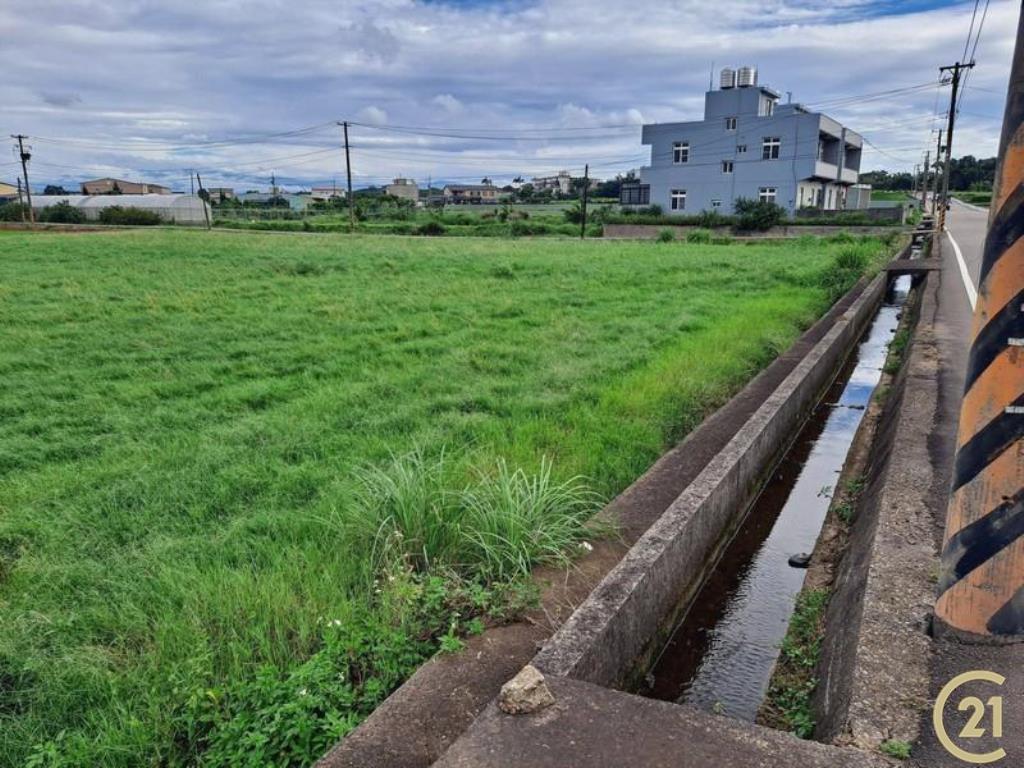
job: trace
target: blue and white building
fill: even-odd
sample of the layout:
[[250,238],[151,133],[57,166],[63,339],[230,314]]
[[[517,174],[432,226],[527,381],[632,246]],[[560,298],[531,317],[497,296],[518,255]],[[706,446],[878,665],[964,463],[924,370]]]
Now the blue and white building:
[[643,125],[642,143],[651,147],[651,165],[641,168],[639,183],[624,184],[620,202],[625,206],[659,205],[669,214],[694,214],[703,211],[733,212],[733,201],[740,197],[772,201],[792,213],[801,208],[844,210],[849,188],[858,183],[863,142],[861,136],[826,115],[812,111],[797,103],[780,103],[780,93],[758,84],[756,68],[742,67],[737,71],[728,68],[721,71],[721,87],[705,94],[704,120]]

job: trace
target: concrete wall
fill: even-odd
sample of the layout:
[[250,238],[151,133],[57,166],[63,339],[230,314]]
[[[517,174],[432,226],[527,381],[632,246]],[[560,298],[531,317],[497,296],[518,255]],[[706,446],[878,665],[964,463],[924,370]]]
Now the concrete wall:
[[[757,232],[743,233],[738,236],[742,238],[759,239],[785,237],[818,236],[826,236],[844,231],[852,234],[865,235],[887,234],[896,231],[893,226],[829,225],[804,225],[790,226],[784,225],[771,228],[765,232]],[[603,237],[613,239],[656,239],[662,230],[668,229],[675,231],[677,239],[685,239],[687,232],[702,228],[694,225],[607,224],[603,229]],[[713,235],[736,236],[732,231],[727,229],[720,232],[713,232]]]
[[856,339],[860,336],[884,295],[885,277],[880,274],[727,445],[646,532],[537,655],[532,663],[546,674],[570,677],[610,687],[625,681],[665,629],[666,619],[692,598],[704,576],[741,522],[752,498],[816,400],[832,380]]

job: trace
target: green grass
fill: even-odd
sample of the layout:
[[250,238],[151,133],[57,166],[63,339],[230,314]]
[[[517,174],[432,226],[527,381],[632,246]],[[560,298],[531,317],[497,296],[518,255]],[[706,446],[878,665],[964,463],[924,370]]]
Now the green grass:
[[912,746],[908,741],[890,739],[883,742],[879,747],[880,751],[889,756],[899,760],[904,760],[909,759],[912,750]]
[[910,198],[909,192],[902,190],[893,190],[871,189],[871,199],[883,201],[902,201]]
[[[0,369],[5,388],[0,423],[0,765],[255,765],[306,764],[359,722],[436,649],[457,649],[459,636],[515,613],[530,597],[515,576],[539,561],[565,558],[595,500],[615,494],[787,345],[823,311],[836,288],[830,264],[850,244],[813,241],[754,246],[285,235],[161,230],[73,234],[4,234],[0,251]],[[387,483],[402,487],[387,502]]]

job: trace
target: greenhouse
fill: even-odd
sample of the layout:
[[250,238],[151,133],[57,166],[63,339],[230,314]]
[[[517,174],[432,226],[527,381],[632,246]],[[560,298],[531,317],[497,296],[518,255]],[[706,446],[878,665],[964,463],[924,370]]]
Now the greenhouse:
[[206,223],[209,208],[197,194],[144,194],[140,195],[41,195],[32,197],[32,207],[37,217],[43,209],[64,202],[83,211],[87,220],[92,221],[98,220],[103,209],[112,207],[129,208],[149,211],[157,214],[167,223],[202,225]]

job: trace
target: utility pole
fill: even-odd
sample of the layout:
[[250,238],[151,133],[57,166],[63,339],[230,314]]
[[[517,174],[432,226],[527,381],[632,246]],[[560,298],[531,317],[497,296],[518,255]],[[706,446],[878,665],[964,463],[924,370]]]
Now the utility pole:
[[921,208],[922,212],[927,209],[929,181],[930,161],[930,150],[925,152],[924,167],[924,173],[922,181],[922,199]]
[[34,213],[32,209],[32,203],[31,194],[27,169],[27,164],[32,155],[24,149],[24,139],[29,138],[23,134],[11,135],[18,141],[19,154],[23,172],[25,192],[27,198],[29,222],[34,224]]
[[940,190],[940,176],[941,164],[942,142],[942,132],[941,129],[937,131],[937,144],[935,166],[934,183],[931,212],[934,219],[936,213],[936,208],[938,201]]
[[26,217],[24,204],[22,196],[22,182],[20,176],[16,179],[17,181],[17,194],[21,218],[23,225],[26,221]]
[[952,71],[952,80],[951,99],[947,123],[945,170],[943,181],[943,191],[939,219],[939,229],[940,234],[945,228],[946,209],[948,205],[948,194],[953,136],[961,71],[974,68],[975,62],[962,63],[958,62],[950,66],[940,67],[940,77],[943,72]]
[[581,240],[585,238],[589,184],[589,164],[586,164],[584,174],[582,194],[581,217],[581,230],[580,234]]
[[1024,501],[1024,355],[1020,354],[1022,330],[1021,294],[1024,289],[1024,250],[1019,247],[1024,212],[1024,145],[1020,140],[1024,126],[1024,13],[1018,21],[1016,48],[1012,62],[987,231],[981,266],[964,394],[961,406],[953,482],[947,511],[933,628],[967,642],[1024,640],[1024,529],[1020,524]]
[[[203,188],[201,178],[198,171],[196,171],[195,176],[200,192],[200,201],[203,208],[204,216],[206,223],[207,229],[211,230],[211,225],[209,208],[206,199],[204,199],[202,194]],[[206,198],[210,197],[207,194]]]
[[351,171],[349,138],[348,131],[349,123],[345,121],[340,124],[343,128],[347,181],[347,192],[350,226],[350,231],[355,231],[355,215]]
[[913,173],[912,184],[912,196],[916,199],[917,197],[918,187],[920,176],[920,164],[915,164]]

